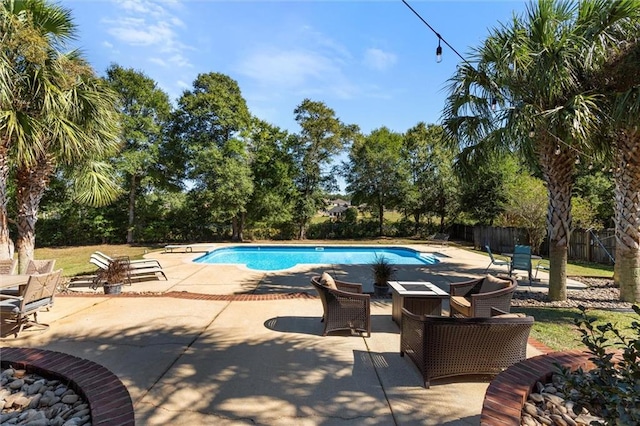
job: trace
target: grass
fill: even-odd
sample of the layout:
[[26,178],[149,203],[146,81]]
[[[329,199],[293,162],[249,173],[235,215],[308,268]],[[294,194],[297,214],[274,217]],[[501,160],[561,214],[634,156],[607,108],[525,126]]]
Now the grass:
[[[521,312],[534,317],[535,321],[530,336],[538,341],[555,350],[586,349],[581,340],[581,336],[574,321],[580,314],[579,309],[534,307],[530,308],[514,307],[511,312]],[[616,325],[623,335],[628,337],[632,335],[629,329],[632,322],[640,320],[634,312],[618,312],[592,309],[587,311],[588,316],[595,319],[597,324],[609,323]]]
[[[574,323],[574,319],[578,316],[579,311],[575,309],[536,307],[527,308],[513,307],[513,312],[522,312],[534,317],[536,321],[531,332],[531,337],[555,350],[585,349],[580,339],[580,335]],[[65,276],[72,276],[91,273],[96,269],[89,261],[90,255],[95,251],[100,251],[112,256],[129,256],[132,260],[141,258],[145,253],[160,249],[156,246],[104,245],[95,245],[91,246],[48,248],[40,248],[35,250],[35,259],[56,259],[56,268],[62,268]],[[567,272],[569,276],[612,277],[613,273],[613,267],[605,265],[572,262],[567,265]],[[640,320],[634,313],[618,312],[599,310],[590,310],[589,315],[595,318],[598,323],[610,322],[614,324],[618,324],[620,329],[628,328],[632,321]],[[415,244],[420,242],[404,239],[390,239],[384,239],[361,241],[331,241],[326,243],[337,244],[341,243],[348,244],[356,243],[361,244]]]

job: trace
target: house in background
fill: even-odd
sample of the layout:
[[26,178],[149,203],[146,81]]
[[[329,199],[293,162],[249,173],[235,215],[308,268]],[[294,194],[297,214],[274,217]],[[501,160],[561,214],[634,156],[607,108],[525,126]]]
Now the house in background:
[[335,199],[331,200],[325,200],[325,204],[326,206],[322,214],[330,217],[335,220],[341,217],[347,209],[351,206],[350,202],[342,199]]
[[329,210],[329,216],[333,219],[338,219],[348,210],[349,206],[339,205],[335,206]]

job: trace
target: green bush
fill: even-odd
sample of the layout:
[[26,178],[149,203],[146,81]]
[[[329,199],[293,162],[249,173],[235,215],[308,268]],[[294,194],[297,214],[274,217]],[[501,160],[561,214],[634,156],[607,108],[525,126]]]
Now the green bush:
[[[572,372],[561,367],[561,376],[566,382],[568,396],[580,407],[584,407],[604,418],[611,425],[640,425],[640,358],[640,322],[632,321],[630,337],[626,337],[612,324],[595,325],[595,319],[587,317],[585,308],[580,306],[581,314],[575,321],[582,336],[582,341],[591,355],[589,359],[594,363],[595,368],[588,371],[581,369]],[[634,304],[633,308],[636,314],[640,316],[640,307]],[[617,360],[612,349],[618,349],[621,357]]]

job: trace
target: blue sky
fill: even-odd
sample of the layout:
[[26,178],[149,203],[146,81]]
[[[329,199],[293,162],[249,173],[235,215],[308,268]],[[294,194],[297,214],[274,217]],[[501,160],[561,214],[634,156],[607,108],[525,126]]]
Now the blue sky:
[[[365,134],[384,125],[397,132],[404,132],[419,122],[437,123],[446,97],[446,85],[460,59],[443,44],[443,62],[435,62],[437,38],[401,1],[279,1],[93,0],[64,0],[60,3],[71,10],[80,33],[74,46],[81,49],[98,74],[103,75],[111,63],[140,70],[153,79],[175,101],[200,73],[220,72],[236,80],[253,115],[292,132],[299,131],[292,112],[305,98],[325,102],[345,124],[358,124]],[[514,12],[521,13],[526,8],[523,1],[408,1],[410,5],[464,57],[486,37],[490,28],[509,21]]]

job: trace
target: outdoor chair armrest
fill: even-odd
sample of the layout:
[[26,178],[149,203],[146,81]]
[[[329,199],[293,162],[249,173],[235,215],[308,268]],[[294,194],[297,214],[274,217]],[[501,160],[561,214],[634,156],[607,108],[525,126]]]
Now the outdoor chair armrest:
[[17,300],[21,300],[24,298],[21,296],[17,296],[6,294],[1,294],[0,292],[0,299],[10,299]]
[[365,301],[370,299],[370,295],[369,294],[359,293],[355,293],[341,290],[329,289],[329,291],[337,296],[344,298],[347,298],[355,300],[361,300]]

